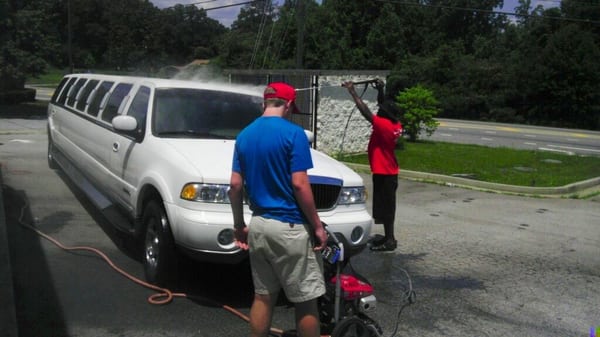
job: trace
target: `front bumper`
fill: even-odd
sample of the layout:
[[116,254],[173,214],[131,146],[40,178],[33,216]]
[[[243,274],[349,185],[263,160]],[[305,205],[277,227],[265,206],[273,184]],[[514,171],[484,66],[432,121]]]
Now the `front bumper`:
[[[247,252],[242,250],[232,241],[226,244],[220,244],[218,238],[226,231],[233,235],[233,218],[229,204],[195,204],[191,205],[195,207],[201,206],[202,208],[188,208],[175,204],[165,204],[176,244],[186,255],[201,261],[216,263],[236,264],[247,258]],[[346,254],[348,256],[354,255],[365,248],[370,236],[373,220],[363,205],[351,205],[349,206],[339,206],[332,210],[318,213],[322,222],[326,223],[333,232],[344,237]],[[246,209],[245,216],[246,223],[250,223],[251,214]],[[351,235],[355,230],[355,235]],[[360,231],[360,235],[356,235]]]

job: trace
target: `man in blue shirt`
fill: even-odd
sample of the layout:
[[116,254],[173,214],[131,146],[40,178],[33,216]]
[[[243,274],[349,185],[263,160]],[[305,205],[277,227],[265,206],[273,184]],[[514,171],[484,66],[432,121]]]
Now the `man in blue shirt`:
[[[320,331],[317,298],[325,293],[322,260],[320,252],[326,245],[327,235],[318,215],[308,177],[307,170],[313,167],[308,140],[302,128],[288,120],[292,113],[298,110],[295,104],[296,90],[286,83],[276,82],[268,85],[264,92],[264,114],[248,126],[238,135],[234,151],[229,196],[233,213],[236,242],[238,246],[249,251],[255,294],[250,313],[251,337],[268,336],[274,307],[279,290],[283,288],[288,299],[295,304],[297,330],[300,336],[320,336]],[[244,189],[248,196],[252,216],[249,227],[245,224],[243,214],[243,201]]]

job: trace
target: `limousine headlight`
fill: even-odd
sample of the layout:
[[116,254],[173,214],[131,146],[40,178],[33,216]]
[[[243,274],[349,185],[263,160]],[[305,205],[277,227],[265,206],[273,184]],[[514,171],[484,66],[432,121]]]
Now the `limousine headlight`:
[[343,205],[348,204],[352,204],[365,203],[367,199],[366,189],[363,187],[343,187],[338,198],[338,204]]
[[185,200],[202,202],[215,203],[230,203],[227,192],[230,185],[212,184],[187,183],[183,188],[180,194],[180,197]]

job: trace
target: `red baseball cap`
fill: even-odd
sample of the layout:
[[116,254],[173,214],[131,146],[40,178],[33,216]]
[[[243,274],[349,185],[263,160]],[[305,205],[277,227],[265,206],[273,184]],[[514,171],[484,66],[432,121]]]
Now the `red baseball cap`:
[[296,95],[295,88],[288,84],[283,82],[273,82],[266,87],[264,91],[264,99],[274,99],[272,98],[282,99],[286,101],[291,101],[292,113],[298,113],[300,112],[295,103]]

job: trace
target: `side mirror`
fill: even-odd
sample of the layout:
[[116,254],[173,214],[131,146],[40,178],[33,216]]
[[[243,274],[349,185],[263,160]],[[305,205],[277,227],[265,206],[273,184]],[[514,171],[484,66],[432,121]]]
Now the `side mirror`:
[[134,117],[126,115],[116,115],[112,120],[112,126],[113,126],[115,130],[122,132],[131,132],[136,130],[137,126],[137,121]]
[[314,133],[310,131],[305,129],[304,132],[306,135],[310,144],[312,144],[314,141]]

